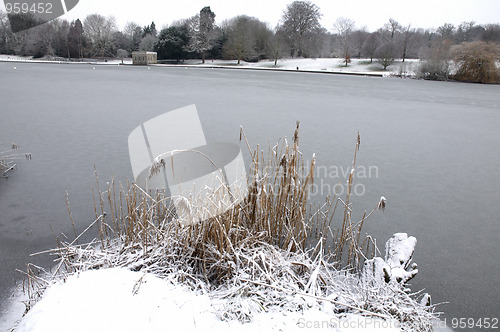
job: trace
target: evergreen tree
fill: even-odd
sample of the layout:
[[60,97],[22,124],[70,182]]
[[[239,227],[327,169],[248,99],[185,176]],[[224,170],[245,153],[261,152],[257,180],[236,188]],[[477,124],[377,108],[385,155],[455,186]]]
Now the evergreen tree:
[[158,54],[158,59],[173,59],[179,61],[187,57],[186,47],[189,43],[189,39],[188,28],[184,25],[179,26],[172,26],[161,31],[158,38],[158,41],[155,46],[155,50]]
[[83,58],[84,54],[84,50],[86,46],[86,41],[85,39],[83,26],[81,21],[78,19],[72,22],[69,29],[68,34],[68,42],[69,56],[72,58]]

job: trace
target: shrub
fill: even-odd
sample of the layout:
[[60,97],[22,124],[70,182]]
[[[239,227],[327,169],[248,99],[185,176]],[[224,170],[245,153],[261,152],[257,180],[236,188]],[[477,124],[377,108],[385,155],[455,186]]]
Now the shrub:
[[500,83],[500,72],[496,65],[500,55],[500,47],[496,44],[479,41],[464,43],[453,48],[452,53],[457,69],[454,79],[465,82],[482,83]]
[[448,80],[449,76],[449,65],[448,61],[439,59],[429,59],[422,62],[421,67],[420,65],[418,76],[421,78],[429,80]]
[[420,66],[418,73],[418,77],[429,80],[440,80],[438,81],[448,80],[450,75],[450,66],[449,62],[450,56],[449,57],[450,42],[446,40],[444,41],[436,42],[429,48],[424,56],[424,60]]

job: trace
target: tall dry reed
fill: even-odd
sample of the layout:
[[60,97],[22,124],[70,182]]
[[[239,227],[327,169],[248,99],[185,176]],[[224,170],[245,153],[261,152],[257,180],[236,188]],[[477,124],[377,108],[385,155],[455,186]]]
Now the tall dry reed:
[[[303,172],[305,164],[304,158],[299,149],[299,123],[297,122],[292,141],[288,142],[286,138],[269,148],[266,153],[258,148],[250,150],[251,166],[248,175],[248,194],[246,199],[225,212],[189,226],[182,226],[182,204],[175,209],[172,198],[166,196],[164,191],[145,191],[133,183],[127,183],[125,187],[112,181],[102,188],[96,171],[96,183],[93,189],[95,220],[84,232],[88,232],[95,226],[98,230],[96,240],[103,250],[115,245],[117,241],[125,248],[142,251],[145,256],[165,241],[172,241],[178,254],[188,258],[195,272],[204,274],[210,282],[220,284],[234,273],[234,269],[238,264],[234,249],[261,243],[266,243],[290,252],[305,251],[311,248],[320,248],[316,245],[321,241],[321,249],[338,268],[358,268],[366,258],[371,258],[376,252],[370,237],[362,233],[363,224],[385,201],[377,202],[376,207],[359,221],[352,221],[352,205],[350,199],[355,171],[350,172],[346,197],[330,196],[322,206],[316,208],[310,203],[316,159],[313,154],[307,173]],[[356,166],[356,159],[360,144],[360,138],[358,133],[354,154],[353,171]],[[62,249],[79,243],[81,235],[73,241],[59,244]],[[250,146],[242,129],[239,140]]]

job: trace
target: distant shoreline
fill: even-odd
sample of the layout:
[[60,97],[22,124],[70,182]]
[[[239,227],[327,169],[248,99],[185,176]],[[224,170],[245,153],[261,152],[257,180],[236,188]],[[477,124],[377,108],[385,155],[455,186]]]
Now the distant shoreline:
[[[152,64],[148,67],[191,68],[216,69],[227,69],[284,72],[294,72],[320,74],[328,74],[358,76],[373,77],[388,77],[392,76],[403,77],[414,77],[414,73],[410,71],[402,73],[402,66],[411,66],[415,64],[415,61],[408,61],[404,63],[395,63],[392,67],[385,71],[378,71],[369,69],[378,65],[374,62],[369,64],[367,59],[355,59],[349,66],[345,67],[341,64],[344,59],[336,58],[308,59],[295,59],[282,59],[278,61],[278,66],[273,66],[274,61],[265,60],[255,63],[244,62],[238,65],[235,60],[207,60],[204,64],[199,60],[187,60],[178,64]],[[69,64],[94,65],[102,66],[105,65],[117,65],[132,66],[132,59],[124,59],[123,64],[121,59],[111,59],[104,61],[97,59],[84,59],[87,61],[53,60],[24,58],[17,56],[0,55],[0,62],[23,63]]]

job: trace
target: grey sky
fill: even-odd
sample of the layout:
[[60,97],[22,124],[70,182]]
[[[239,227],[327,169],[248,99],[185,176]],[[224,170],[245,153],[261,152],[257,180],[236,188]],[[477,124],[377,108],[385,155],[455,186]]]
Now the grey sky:
[[[357,0],[348,2],[344,0],[311,0],[320,8],[323,15],[322,23],[325,28],[331,30],[336,19],[341,16],[349,18],[356,22],[357,27],[366,26],[369,31],[377,30],[392,17],[404,25],[412,24],[413,27],[436,28],[445,23],[451,23],[457,25],[464,21],[474,21],[479,24],[492,23],[500,23],[500,0],[416,0],[412,1],[396,0]],[[144,0],[134,1],[112,0],[80,0],[79,4],[70,12],[63,17],[69,20],[79,18],[83,20],[87,14],[98,13],[106,16],[113,15],[121,29],[127,21],[133,21],[143,26],[155,21],[158,28],[171,24],[173,21],[194,16],[203,6],[210,6],[216,15],[216,21],[219,23],[226,19],[242,14],[256,17],[274,27],[279,21],[283,11],[292,0],[187,0],[181,1],[175,0]]]

